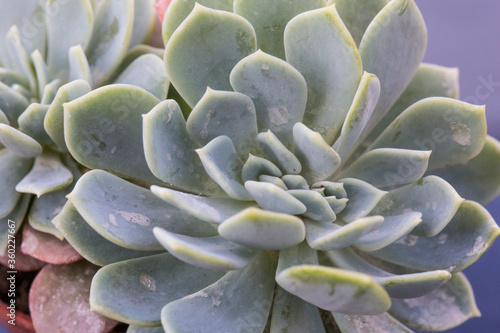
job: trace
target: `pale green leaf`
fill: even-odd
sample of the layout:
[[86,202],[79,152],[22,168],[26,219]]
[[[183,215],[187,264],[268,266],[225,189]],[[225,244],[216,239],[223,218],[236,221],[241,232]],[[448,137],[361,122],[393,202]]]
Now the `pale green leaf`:
[[0,124],[0,143],[17,155],[27,158],[32,158],[37,156],[42,153],[42,148],[40,144],[35,140],[29,136],[18,130],[8,125],[4,124]]

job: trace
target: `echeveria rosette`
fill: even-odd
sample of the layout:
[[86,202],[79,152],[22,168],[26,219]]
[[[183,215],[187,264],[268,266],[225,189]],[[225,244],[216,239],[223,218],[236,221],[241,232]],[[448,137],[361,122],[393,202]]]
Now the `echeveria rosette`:
[[[63,121],[63,104],[88,93],[93,89],[108,83],[121,83],[143,87],[160,98],[166,98],[168,85],[161,55],[163,50],[140,44],[147,42],[153,30],[156,16],[152,0],[105,0],[97,2],[92,0],[53,1],[22,0],[2,3],[0,13],[0,154],[0,218],[3,226],[0,230],[0,252],[3,262],[9,264],[6,253],[8,236],[7,220],[15,221],[16,231],[23,229],[17,236],[16,270],[38,270],[46,263],[59,265],[71,263],[82,259],[51,221],[61,210],[67,200],[65,196],[70,193],[84,169],[69,155],[64,136]],[[64,325],[66,330],[88,332],[96,328],[111,329],[116,322],[89,312],[88,300],[81,302],[88,290],[95,267],[88,263],[69,266],[65,274],[77,274],[71,271],[85,268],[93,272],[84,278],[86,291],[76,284],[72,292],[62,283],[48,283],[53,265],[47,265],[32,291],[34,296],[46,292],[53,294],[61,292],[66,296],[47,306],[41,297],[32,296],[31,311],[37,331],[53,330],[57,325]],[[42,312],[44,306],[66,318],[62,321]],[[81,304],[80,311],[72,311],[70,304]],[[82,324],[90,318],[94,322],[91,327]]]
[[[479,314],[469,284],[461,271],[482,256],[500,232],[489,213],[481,206],[498,194],[500,179],[494,168],[500,162],[499,142],[487,136],[484,108],[458,101],[457,70],[421,63],[426,43],[426,29],[414,1],[337,1],[328,5],[322,1],[274,2],[271,9],[261,1],[173,1],[167,9],[163,26],[166,71],[178,97],[162,101],[141,88],[110,84],[64,105],[64,132],[69,151],[77,161],[93,170],[81,177],[54,223],[84,258],[102,267],[92,281],[90,304],[95,312],[131,324],[130,332],[162,331],[161,323],[166,332],[283,332],[321,332],[325,330],[318,307],[331,313],[342,332],[411,332],[406,326],[431,331],[447,330]],[[93,129],[105,134],[98,138],[88,133]],[[444,311],[437,315],[431,310],[438,306]],[[114,125],[111,132],[101,123]],[[154,184],[150,191],[141,186]]]

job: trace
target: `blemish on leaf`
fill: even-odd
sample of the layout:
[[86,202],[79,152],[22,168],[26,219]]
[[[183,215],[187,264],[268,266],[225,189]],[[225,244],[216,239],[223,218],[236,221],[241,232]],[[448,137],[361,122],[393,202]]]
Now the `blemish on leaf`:
[[156,282],[154,278],[144,273],[143,272],[140,276],[140,282],[147,288],[152,291],[156,291]]
[[113,213],[118,214],[122,217],[127,221],[131,223],[134,223],[143,226],[149,226],[150,224],[150,219],[147,217],[141,214],[114,210]]
[[452,131],[452,136],[453,140],[462,146],[469,146],[472,144],[471,140],[470,129],[464,124],[453,122],[449,125]]

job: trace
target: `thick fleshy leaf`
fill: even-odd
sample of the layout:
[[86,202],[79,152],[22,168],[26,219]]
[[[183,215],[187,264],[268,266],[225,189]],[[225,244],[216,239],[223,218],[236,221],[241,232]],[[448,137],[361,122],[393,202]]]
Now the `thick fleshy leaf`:
[[104,0],[98,4],[95,14],[95,23],[93,27],[92,35],[87,47],[87,55],[92,74],[92,80],[94,87],[102,85],[113,71],[119,66],[120,62],[124,57],[128,49],[132,34],[134,15],[134,0]]
[[39,198],[35,198],[31,207],[28,218],[30,226],[36,230],[51,234],[61,240],[64,240],[63,236],[52,223],[52,219],[58,215],[67,201],[65,196],[71,192],[71,185],[65,189],[43,195]]
[[14,67],[28,79],[29,84],[27,88],[33,94],[37,94],[36,84],[37,86],[34,69],[31,63],[31,59],[29,57],[30,53],[26,49],[24,46],[17,26],[12,26],[9,30],[5,36],[6,44],[10,59],[12,62]]
[[67,241],[58,239],[53,235],[35,230],[29,224],[25,224],[23,230],[21,250],[24,254],[29,255],[39,260],[52,264],[60,265],[65,264],[69,264],[83,259],[82,257]]
[[[461,271],[480,258],[485,251],[490,247],[492,243],[500,234],[500,229],[486,209],[477,203],[470,201],[464,201],[451,221],[439,234],[433,237],[422,237],[410,235],[380,250],[369,253],[376,257],[399,265],[419,270],[436,270],[443,269],[453,272]],[[432,251],[432,256],[427,255]]]
[[[246,269],[230,272],[213,284],[193,294],[168,304],[163,309],[161,315],[164,330],[171,333],[190,332],[210,332],[227,333],[234,332],[236,327],[245,332],[252,333],[263,333],[272,304],[275,284],[273,273],[276,267],[276,261],[268,252],[261,252]],[[199,316],[200,313],[205,313],[205,316]],[[251,315],[256,313],[258,317]]]
[[67,241],[82,257],[96,265],[104,266],[115,262],[158,254],[158,252],[142,251],[133,250],[121,247],[109,241],[97,233],[81,216],[70,201],[67,201],[60,213],[53,219],[53,223],[63,235]]
[[154,28],[156,16],[156,12],[154,8],[155,0],[144,0],[140,1],[134,0],[134,17],[132,34],[130,42],[130,46],[132,47],[139,44],[146,44]]
[[40,103],[46,105],[47,105],[51,104],[55,97],[58,89],[61,87],[63,83],[60,79],[55,79],[47,84],[44,89],[42,97]]
[[331,145],[344,120],[352,102],[362,75],[361,59],[354,41],[338,14],[334,5],[303,13],[293,18],[288,24],[284,33],[284,40],[286,55],[286,60],[302,74],[307,82],[308,94],[304,123],[321,134],[327,143]]
[[373,130],[366,138],[365,142],[373,142],[400,114],[417,101],[430,97],[447,97],[457,99],[459,98],[459,77],[457,68],[449,68],[430,64],[422,63],[413,77],[406,89],[386,115],[380,121]]
[[31,55],[31,60],[35,71],[35,75],[37,82],[38,92],[38,96],[43,96],[45,88],[49,81],[49,77],[47,65],[44,60],[39,50],[35,50]]
[[334,196],[337,198],[347,198],[347,193],[344,187],[344,184],[339,182],[326,181],[323,181],[315,183],[311,186],[311,188],[316,189],[321,188],[319,189],[324,189],[324,192],[325,196]]
[[426,151],[386,148],[380,148],[368,152],[362,155],[346,168],[339,176],[339,178],[354,178],[362,180],[376,187],[383,188],[407,184],[419,180],[424,174],[427,168],[431,151]]
[[285,60],[285,53],[283,36],[287,23],[297,15],[307,11],[316,9],[326,6],[326,0],[295,0],[283,2],[279,1],[268,2],[267,0],[235,0],[234,5],[234,13],[240,15],[247,19],[255,29],[257,38],[257,46],[265,52]]
[[159,103],[158,99],[141,88],[128,85],[110,85],[95,90],[71,102],[64,104],[64,132],[66,143],[71,154],[77,161],[91,169],[103,169],[127,178],[149,183],[161,183],[149,170],[144,156],[142,126],[142,115],[148,112]]
[[338,12],[342,20],[348,29],[357,45],[359,45],[364,34],[367,28],[376,15],[379,13],[388,2],[388,0],[366,0],[362,1],[340,0],[334,0],[329,3],[335,3]]
[[321,222],[310,220],[305,220],[306,230],[306,238],[309,246],[317,250],[328,251],[339,249],[352,245],[357,240],[363,236],[373,231],[384,222],[384,218],[380,216],[369,217],[361,218],[343,226],[338,224]]
[[84,261],[67,265],[46,265],[35,279],[30,290],[29,300],[31,317],[36,331],[42,333],[57,332],[62,326],[66,330],[76,333],[101,332],[109,332],[118,322],[105,317],[91,311],[88,296],[92,279],[98,267]]
[[286,186],[290,189],[301,189],[308,190],[309,186],[307,182],[302,176],[298,175],[291,175],[287,174],[282,177],[282,179]]
[[[294,124],[303,120],[307,97],[307,88],[305,80],[297,70],[284,61],[267,54],[259,50],[239,62],[233,69],[230,76],[230,81],[233,89],[250,97],[255,105],[259,132],[270,130],[288,147],[292,147],[292,129]],[[251,5],[256,1],[245,1]],[[265,6],[267,13],[269,9],[269,4]],[[295,8],[287,3],[287,8]]]
[[379,100],[368,125],[364,133],[368,133],[390,109],[407,87],[422,61],[425,52],[427,41],[427,32],[423,18],[414,0],[396,0],[390,2],[382,9],[368,26],[359,46],[359,52],[361,56],[364,70],[377,76],[381,84],[381,91]]
[[[22,195],[18,201],[16,199],[16,204],[14,208],[5,216],[0,219],[0,256],[6,255],[8,246],[10,242],[8,241],[16,238],[13,238],[22,225],[29,206],[30,200],[31,199],[29,195]],[[17,241],[20,242],[20,239]]]
[[284,213],[294,215],[298,215],[306,213],[307,208],[303,203],[292,195],[281,188],[270,183],[251,181],[245,182],[245,187],[259,205],[261,207],[266,210],[280,213]]
[[277,285],[274,297],[270,331],[272,333],[280,333],[284,332],[291,333],[325,333],[324,325],[317,307],[289,293]]
[[210,8],[232,12],[233,10],[233,0],[172,0],[168,6],[164,15],[162,27],[162,35],[165,45],[167,45],[168,41],[174,32],[184,20],[185,20],[195,7],[195,2]]
[[491,136],[487,136],[486,142],[479,155],[468,161],[462,164],[457,164],[453,166],[433,171],[432,174],[439,176],[451,184],[456,191],[462,196],[468,199],[473,200],[485,205],[494,199],[500,192],[500,173],[497,171],[500,170],[500,142]]
[[455,214],[463,200],[453,188],[453,187],[441,178],[434,176],[428,176],[418,181],[403,187],[390,191],[377,205],[373,212],[374,214],[387,215],[395,215],[402,214],[409,211],[417,211],[422,213],[422,223],[411,233],[415,235],[430,237],[439,233],[448,224]]
[[350,178],[346,178],[341,181],[349,199],[344,209],[339,214],[345,222],[350,222],[354,220],[368,215],[374,208],[377,204],[387,193],[376,188],[370,184],[358,179]]
[[333,147],[342,159],[344,159],[355,145],[363,130],[369,121],[378,100],[380,92],[380,82],[375,75],[364,72],[357,90],[352,104],[346,116],[346,118],[343,124],[340,136],[335,143]]
[[2,67],[0,69],[0,82],[1,82],[10,87],[15,84],[18,84],[24,87],[28,86],[28,82],[26,78],[21,74],[8,68]]
[[240,16],[229,12],[213,10],[196,3],[193,10],[171,37],[166,46],[165,55],[165,62],[168,76],[179,93],[192,108],[201,99],[208,87],[219,90],[231,90],[229,79],[230,72],[239,61],[256,50],[256,39],[254,30],[250,23]]
[[298,200],[303,203],[307,210],[303,215],[311,219],[323,222],[333,222],[336,218],[336,214],[334,213],[325,197],[318,192],[309,190],[302,190],[290,190],[287,192]]
[[117,84],[130,84],[144,89],[149,92],[160,100],[164,100],[166,97],[169,83],[166,74],[164,63],[160,58],[153,54],[145,54],[134,60],[120,75],[114,82]]
[[17,183],[27,174],[33,164],[32,159],[28,159],[20,157],[6,149],[0,150],[0,219],[6,216],[13,210],[22,194],[17,192],[15,188]]
[[167,303],[178,299],[197,291],[209,285],[221,277],[223,273],[219,271],[202,269],[183,262],[166,253],[152,256],[124,261],[108,265],[98,271],[93,280],[90,292],[90,303],[93,311],[126,323],[143,326],[158,326],[160,322],[160,310]]
[[336,313],[332,313],[336,323],[343,333],[378,333],[382,331],[389,333],[414,333],[387,313],[383,313],[379,315],[372,315],[368,316],[360,315],[348,315]]
[[84,80],[92,87],[92,76],[89,63],[84,51],[81,45],[77,45],[70,48],[68,58],[69,56],[69,82],[77,80]]
[[328,257],[336,267],[370,275],[386,290],[391,297],[398,298],[414,298],[422,296],[440,287],[444,284],[451,278],[451,274],[447,271],[443,270],[418,273],[413,273],[397,275],[392,274],[370,264],[357,255],[354,251],[348,248],[327,253]]
[[28,158],[32,158],[37,156],[42,153],[42,148],[40,144],[35,140],[29,136],[18,130],[8,125],[4,124],[0,124],[0,143],[17,155],[23,157]]
[[44,119],[49,109],[49,105],[47,105],[36,103],[31,103],[24,112],[20,115],[18,119],[19,125],[19,130],[33,138],[39,143],[49,145],[53,144],[53,142],[48,134],[44,128]]
[[220,236],[204,238],[192,237],[175,234],[160,228],[154,228],[154,233],[159,242],[164,246],[167,251],[177,258],[192,265],[208,269],[227,270],[241,269],[248,265],[255,256],[257,252],[248,248],[228,241]]
[[243,162],[239,156],[230,138],[226,136],[219,136],[211,141],[204,147],[196,150],[197,153],[207,173],[230,197],[237,200],[248,201],[253,200],[251,196],[247,191],[242,183],[241,170],[242,172]]
[[56,12],[58,15],[53,15],[46,21],[47,31],[47,63],[49,70],[49,74],[51,78],[58,78],[63,80],[67,80],[69,76],[69,63],[68,52],[70,48],[76,45],[80,45],[85,48],[91,36],[94,22],[94,16],[90,0],[67,1],[57,0],[46,2],[46,12]]
[[4,124],[9,125],[9,121],[7,117],[4,112],[0,110],[0,124]]
[[303,241],[305,237],[305,228],[304,224],[300,218],[287,214],[271,212],[255,208],[249,208],[227,219],[218,227],[219,234],[223,237],[233,242],[249,247],[270,250],[284,249],[295,245]]
[[16,189],[18,192],[35,194],[39,197],[44,194],[63,189],[73,182],[73,175],[70,170],[63,165],[58,155],[49,151],[45,152],[36,158],[33,167],[27,175],[16,185]]
[[341,161],[339,155],[328,145],[320,134],[310,129],[301,123],[296,123],[293,128],[293,136],[295,153],[302,166],[302,170],[301,175],[310,183],[312,183],[324,180],[332,176],[339,166]]
[[163,101],[151,110],[150,112],[143,116],[143,138],[145,155],[148,166],[154,175],[163,181],[175,187],[187,190],[194,193],[215,194],[222,192],[205,171],[202,164],[195,151],[198,146],[186,131],[186,123],[179,105],[173,100]]
[[249,154],[248,158],[242,168],[242,178],[243,182],[250,181],[254,181],[258,180],[260,176],[265,175],[263,176],[281,177],[282,173],[280,169],[275,165],[267,159]]
[[389,245],[405,236],[409,233],[422,222],[422,213],[418,212],[410,212],[396,216],[385,216],[384,221],[377,229],[357,240],[354,245],[359,249],[363,251],[374,251]]
[[247,208],[255,206],[255,203],[236,200],[229,198],[205,197],[197,195],[185,193],[166,188],[156,186],[152,186],[151,190],[153,194],[169,203],[169,204],[178,208],[201,220],[212,223],[217,224],[221,223],[228,218],[242,211]]
[[159,250],[163,249],[152,233],[153,227],[162,227],[169,231],[192,236],[211,236],[215,234],[215,230],[207,223],[201,221],[167,204],[147,190],[101,170],[93,170],[83,175],[78,181],[73,191],[68,197],[81,215],[100,235],[117,245],[136,250],[148,251]]
[[300,162],[294,154],[289,150],[286,147],[278,138],[278,137],[269,130],[267,132],[259,133],[257,136],[257,143],[259,147],[267,159],[274,163],[275,165],[279,167],[282,172],[287,175],[298,175],[302,171],[302,167]]
[[2,10],[0,14],[0,39],[0,62],[7,67],[12,68],[12,64],[13,60],[9,58],[6,45],[5,36],[13,24],[23,28],[27,32],[23,35],[24,47],[28,47],[27,51],[30,53],[38,48],[43,54],[45,50],[45,19],[43,9],[44,2],[40,2],[36,0],[20,0],[15,2],[6,2],[2,4]]
[[137,45],[128,51],[125,57],[121,60],[120,64],[113,72],[110,77],[109,81],[111,82],[115,80],[130,64],[138,58],[144,55],[149,54],[153,54],[157,56],[161,59],[163,58],[164,48],[158,48],[148,45]]
[[193,109],[186,123],[187,133],[202,146],[207,144],[216,137],[224,135],[230,138],[233,143],[236,150],[242,159],[246,159],[251,151],[254,150],[255,140],[258,131],[257,129],[256,112],[252,100],[247,96],[238,92],[217,91],[207,88],[206,92]]
[[17,118],[25,111],[29,104],[29,101],[21,94],[10,87],[6,85],[2,82],[0,82],[0,109],[5,113],[11,125],[16,126],[17,124]]
[[420,150],[432,150],[428,168],[435,169],[465,162],[479,154],[483,147],[486,139],[486,122],[484,106],[478,106],[447,98],[434,97],[425,99],[414,104],[407,109],[399,116],[392,123],[378,138],[370,147],[370,149],[381,148],[398,148]]
[[394,299],[389,313],[408,326],[421,330],[428,331],[444,331],[458,326],[469,319],[481,316],[475,302],[471,287],[465,276],[461,273],[457,273],[443,286],[424,296],[413,299],[398,300]]
[[259,181],[269,183],[279,187],[280,188],[284,190],[288,190],[287,186],[285,184],[282,179],[277,177],[265,175],[261,175],[260,177],[259,175]]
[[59,88],[56,95],[49,108],[44,119],[44,129],[50,137],[56,144],[60,150],[67,151],[66,143],[64,137],[64,113],[63,104],[74,100],[90,92],[91,88],[87,82],[83,80],[76,80],[68,83]]
[[300,264],[304,259],[305,253],[300,253],[304,247],[293,248],[280,252],[278,268],[276,275],[276,281],[282,288],[310,303],[326,310],[349,314],[353,313],[371,315],[383,313],[390,307],[390,298],[383,288],[367,275],[315,264]]

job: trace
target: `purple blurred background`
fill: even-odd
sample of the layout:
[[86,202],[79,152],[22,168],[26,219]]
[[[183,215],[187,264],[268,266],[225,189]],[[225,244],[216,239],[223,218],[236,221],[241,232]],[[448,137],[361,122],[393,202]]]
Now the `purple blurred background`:
[[[426,22],[429,36],[427,51],[424,61],[450,67],[459,67],[460,73],[461,99],[476,104],[486,104],[488,127],[489,134],[500,140],[500,0],[416,0]],[[500,333],[500,240],[497,240],[485,255],[476,263],[464,271],[471,282],[482,317],[470,320],[459,327],[449,331],[455,333],[469,333],[473,332],[490,333]],[[500,197],[486,206],[498,224],[500,221]],[[496,85],[491,86],[489,92],[481,80],[490,78]]]

